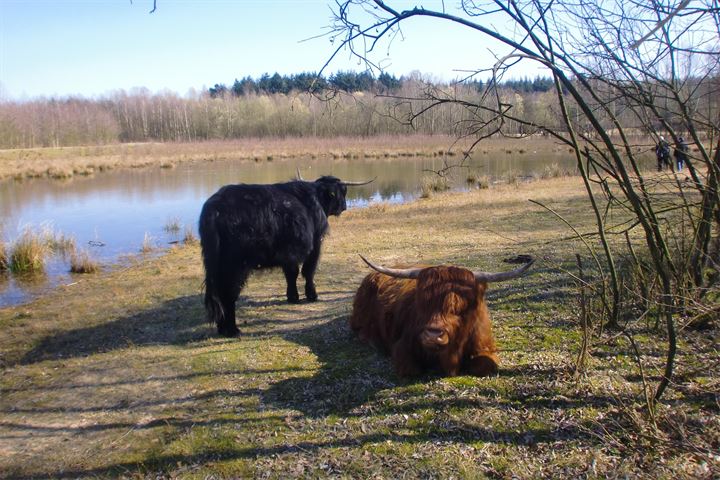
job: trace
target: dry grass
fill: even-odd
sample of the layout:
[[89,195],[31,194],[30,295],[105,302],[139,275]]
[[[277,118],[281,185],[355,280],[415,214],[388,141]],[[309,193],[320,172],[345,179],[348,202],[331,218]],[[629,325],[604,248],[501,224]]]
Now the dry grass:
[[66,256],[71,255],[76,251],[77,247],[75,238],[67,235],[61,232],[56,232],[49,226],[43,226],[40,233],[50,252]]
[[152,252],[156,249],[156,242],[155,238],[146,232],[144,236],[142,244],[139,252],[146,254]]
[[70,272],[83,274],[96,273],[99,271],[100,267],[99,263],[92,258],[87,250],[81,250],[79,251],[74,251],[70,256]]
[[173,234],[178,234],[182,227],[180,220],[176,217],[168,219],[166,223],[163,227],[163,229],[166,233]]
[[65,256],[73,256],[76,251],[76,242],[74,238],[63,233],[54,231],[51,225],[45,224],[37,228],[27,226],[13,243],[8,254],[5,242],[0,247],[0,270],[7,269],[16,274],[43,273],[47,257],[55,254]]
[[[564,268],[572,268],[578,243],[558,240],[568,233],[550,214],[526,201],[528,197],[548,204],[583,231],[593,225],[590,210],[577,208],[585,194],[578,178],[562,178],[461,193],[446,193],[405,205],[379,205],[333,217],[316,279],[320,302],[287,305],[282,271],[252,276],[237,305],[243,335],[237,339],[219,339],[205,322],[201,296],[202,270],[198,246],[180,247],[163,256],[86,278],[26,305],[0,309],[0,471],[4,477],[259,478],[713,478],[720,473],[716,447],[719,439],[717,332],[685,333],[675,384],[657,414],[664,433],[653,433],[638,407],[642,387],[629,346],[609,335],[593,346],[587,379],[574,380],[571,369],[580,340],[575,289]],[[347,326],[353,293],[368,270],[356,254],[361,253],[380,263],[408,262],[449,263],[495,271],[508,268],[501,259],[519,253],[534,254],[539,260],[527,278],[491,286],[488,299],[501,356],[501,375],[490,378],[396,378],[388,359],[353,337]],[[661,370],[663,345],[647,332],[636,332],[653,382]]]
[[[468,143],[455,143],[456,139],[446,136],[404,135],[398,136],[317,138],[272,138],[186,143],[152,143],[108,145],[102,146],[0,150],[0,179],[11,178],[17,179],[42,177],[65,179],[78,175],[87,175],[118,168],[140,168],[153,166],[161,168],[172,168],[183,162],[212,161],[226,159],[261,162],[293,157],[314,158],[324,157],[342,159],[365,158],[396,158],[400,156],[454,156],[467,149]],[[556,152],[560,148],[548,139],[489,139],[483,143],[483,151],[490,154],[505,151],[509,146],[524,142],[532,143],[534,152]]]
[[428,198],[434,194],[432,193],[443,192],[450,189],[450,183],[447,177],[441,176],[434,174],[430,174],[422,177],[420,181],[420,198]]
[[565,176],[570,176],[572,173],[561,167],[556,163],[554,163],[549,165],[545,165],[542,171],[540,172],[539,177],[543,179],[557,178]]
[[515,170],[509,170],[502,175],[501,180],[505,183],[509,185],[517,187],[524,179],[523,175],[519,172]]
[[190,226],[186,226],[184,232],[183,240],[183,244],[188,245],[195,245],[199,244],[199,240],[195,234],[193,228]]
[[45,265],[46,258],[51,252],[50,245],[47,237],[43,232],[37,233],[30,228],[26,228],[14,242],[11,248],[9,258],[9,268],[14,273],[29,273],[42,272]]
[[0,237],[0,272],[6,272],[9,268],[9,261],[6,243]]
[[0,273],[5,272],[9,269],[9,262],[8,247],[6,242],[4,238],[4,228],[1,222],[0,224]]

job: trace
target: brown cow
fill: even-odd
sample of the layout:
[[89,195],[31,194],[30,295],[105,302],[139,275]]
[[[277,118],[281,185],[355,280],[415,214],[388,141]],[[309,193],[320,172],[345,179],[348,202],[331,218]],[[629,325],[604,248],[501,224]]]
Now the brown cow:
[[444,376],[463,374],[484,376],[497,373],[499,361],[485,298],[488,283],[512,279],[522,275],[532,264],[534,260],[515,270],[499,273],[475,272],[455,266],[423,266],[408,268],[388,268],[374,265],[361,256],[366,263],[376,271],[366,276],[356,293],[350,325],[360,338],[373,344],[391,357],[397,374],[401,376],[413,376],[430,369],[439,369]]

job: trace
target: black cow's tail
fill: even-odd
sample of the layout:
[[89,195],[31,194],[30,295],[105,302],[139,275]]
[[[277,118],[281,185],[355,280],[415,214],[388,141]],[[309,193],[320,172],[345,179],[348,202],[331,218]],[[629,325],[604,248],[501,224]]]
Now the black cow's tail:
[[220,266],[221,262],[220,253],[220,236],[217,226],[218,212],[213,208],[207,205],[204,205],[200,216],[199,225],[199,230],[203,261],[205,272],[205,280],[204,284],[205,288],[204,303],[206,309],[208,322],[213,323],[219,328],[224,317],[224,313],[220,297]]

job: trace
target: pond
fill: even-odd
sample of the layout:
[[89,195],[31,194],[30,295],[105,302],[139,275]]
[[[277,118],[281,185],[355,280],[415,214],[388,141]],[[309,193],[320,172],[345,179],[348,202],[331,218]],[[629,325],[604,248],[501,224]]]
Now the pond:
[[[138,254],[148,242],[160,250],[181,239],[187,227],[197,233],[196,223],[203,202],[222,185],[234,183],[274,183],[294,178],[298,167],[305,179],[312,180],[322,175],[331,174],[345,180],[362,180],[378,177],[371,185],[350,188],[348,195],[348,208],[358,208],[373,202],[405,202],[419,197],[421,179],[428,174],[427,169],[442,169],[444,160],[440,157],[398,157],[377,159],[355,158],[346,160],[295,158],[270,162],[222,161],[180,164],[172,169],[153,167],[105,172],[89,177],[77,177],[67,180],[38,179],[19,182],[12,181],[0,182],[0,215],[5,243],[11,244],[25,228],[49,228],[75,240],[78,248],[88,250],[92,258],[105,266],[122,263],[127,255]],[[497,179],[509,173],[525,175],[541,172],[546,165],[555,164],[564,169],[574,170],[574,159],[568,154],[551,154],[541,157],[534,153],[516,153],[511,154],[477,155],[468,162],[468,169],[455,170],[453,189],[466,189],[468,173]],[[61,284],[72,283],[82,277],[69,273],[69,262],[59,254],[48,259],[43,275],[19,276],[0,272],[0,307],[25,302]],[[460,157],[447,157],[448,162],[457,163]]]

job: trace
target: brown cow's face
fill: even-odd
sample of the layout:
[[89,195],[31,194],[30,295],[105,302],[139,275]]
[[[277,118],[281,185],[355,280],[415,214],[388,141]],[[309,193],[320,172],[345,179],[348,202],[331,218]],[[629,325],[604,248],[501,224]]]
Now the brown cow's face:
[[454,315],[434,315],[426,326],[420,333],[419,338],[422,345],[425,349],[432,350],[440,350],[447,346],[454,335],[458,325],[462,322],[462,318]]
[[463,335],[468,328],[469,317],[468,313],[477,306],[477,295],[476,284],[472,273],[466,270],[452,267],[434,267],[423,271],[418,278],[417,291],[418,312],[420,316],[418,324],[420,328],[418,338],[423,348],[432,352],[438,352],[455,343],[458,335]]

